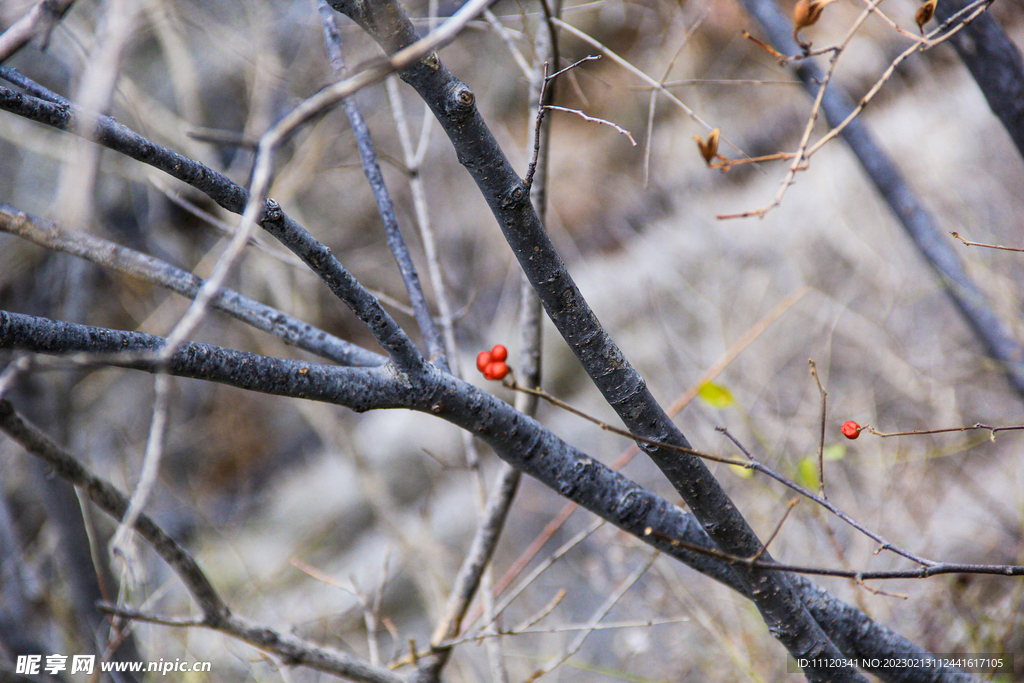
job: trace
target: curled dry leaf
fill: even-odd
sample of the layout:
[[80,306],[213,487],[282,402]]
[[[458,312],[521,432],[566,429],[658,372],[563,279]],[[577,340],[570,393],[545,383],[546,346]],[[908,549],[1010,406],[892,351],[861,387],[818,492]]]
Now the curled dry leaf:
[[810,48],[810,43],[805,43],[800,39],[798,34],[800,30],[806,27],[814,25],[819,19],[825,6],[836,0],[799,0],[794,7],[793,17],[794,25],[794,39],[805,49]]
[[717,155],[720,131],[717,127],[710,132],[706,141],[699,136],[693,136],[696,142],[700,152],[709,167]]
[[931,20],[935,12],[937,0],[928,0],[916,11],[915,20],[923,36],[924,33],[924,25]]

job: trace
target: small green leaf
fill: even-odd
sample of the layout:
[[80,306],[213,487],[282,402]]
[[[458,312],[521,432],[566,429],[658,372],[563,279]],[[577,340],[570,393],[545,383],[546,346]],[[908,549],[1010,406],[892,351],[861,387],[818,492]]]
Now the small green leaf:
[[729,390],[724,386],[711,382],[706,382],[699,387],[698,396],[705,402],[715,408],[721,409],[729,407],[735,403],[735,399]]
[[750,479],[753,475],[754,472],[753,469],[737,465],[729,465],[729,467],[733,473],[743,479]]
[[809,456],[800,460],[797,469],[797,475],[796,479],[799,484],[805,488],[815,490],[818,484],[818,475],[817,458],[814,456]]
[[826,461],[838,461],[844,458],[847,450],[846,444],[840,443],[835,443],[835,444],[825,447],[823,453],[823,459]]

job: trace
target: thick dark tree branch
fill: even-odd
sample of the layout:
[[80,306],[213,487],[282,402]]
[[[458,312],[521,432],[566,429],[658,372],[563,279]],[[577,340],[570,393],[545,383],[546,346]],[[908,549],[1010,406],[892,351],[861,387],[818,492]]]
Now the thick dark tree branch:
[[[471,600],[478,589],[486,566],[495,549],[500,533],[511,507],[521,476],[519,470],[505,462],[499,471],[470,549],[460,568],[445,614],[432,638],[433,644],[456,637]],[[526,386],[540,386],[543,311],[539,300],[525,275],[521,275],[520,296],[520,351],[516,369],[517,375]],[[534,47],[534,63],[531,73],[529,101],[530,119],[538,119],[538,106],[547,62],[557,63],[557,38],[548,21],[538,23]],[[535,139],[530,135],[526,148],[529,154],[537,147],[534,181],[530,189],[531,199],[539,216],[545,215],[546,206],[550,119],[541,124],[541,134]],[[436,680],[446,663],[451,650],[445,647],[420,667],[426,680]],[[518,411],[530,417],[535,416],[537,397],[525,392],[516,394],[515,406]],[[553,96],[554,86],[547,90],[546,103]],[[540,0],[546,15],[550,12],[544,0]]]
[[[951,43],[977,83],[993,112],[1002,123],[1022,156],[1024,156],[1024,64],[1020,50],[1009,38],[996,19],[989,11],[974,19],[966,28],[950,38]],[[935,7],[935,20],[945,22],[972,4],[972,0],[942,0]]]
[[[965,272],[956,253],[930,213],[922,206],[896,165],[879,145],[862,119],[856,117],[842,130],[842,136],[857,157],[867,174],[925,258],[938,275],[941,282],[976,334],[994,358],[999,361],[1016,392],[1024,397],[1024,351],[1014,338],[1009,328],[990,307],[985,295]],[[801,50],[792,37],[792,22],[779,9],[773,0],[744,0],[744,5],[760,24],[775,48],[785,54],[799,54]],[[822,107],[831,125],[838,125],[856,108],[846,93],[833,81],[822,98]],[[796,62],[796,71],[810,93],[815,96],[825,75],[812,59],[803,59]]]
[[260,225],[306,263],[342,301],[352,309],[398,366],[407,371],[418,373],[423,371],[425,362],[405,332],[383,308],[377,299],[358,282],[331,252],[330,248],[318,241],[307,231],[284,213],[274,199],[266,199],[265,210]]
[[[477,110],[474,93],[439,61],[415,63],[399,74],[424,99],[451,140],[459,160],[475,180],[550,318],[606,399],[632,433],[665,443],[689,448],[689,444],[651,395],[646,384],[603,328],[579,290],[546,233],[530,201],[527,189],[512,167]],[[704,464],[697,459],[645,444],[644,448],[673,484],[720,548],[738,556],[751,556],[762,550],[757,537]],[[841,656],[791,590],[787,577],[753,568],[736,569],[771,631],[795,658],[833,658]],[[390,55],[416,42],[418,35],[402,9],[394,0],[334,0],[330,4],[365,29]],[[857,672],[807,669],[810,680],[863,681]]]
[[[411,384],[387,366],[376,368],[348,368],[272,358],[202,344],[188,343],[182,345],[168,366],[171,374],[212,381],[259,392],[336,403],[357,411],[402,407],[433,414],[465,429],[487,442],[503,460],[630,534],[748,597],[748,589],[739,581],[728,563],[685,549],[673,540],[712,549],[716,546],[692,516],[565,443],[540,424],[480,389],[433,369],[421,383]],[[154,372],[155,364],[129,352],[157,350],[164,342],[160,337],[71,324],[0,311],[0,347],[52,354],[83,352],[101,354],[103,362]],[[793,577],[802,601],[847,655],[877,656],[881,653],[925,655],[929,653],[800,577]],[[959,683],[976,680],[959,672],[922,668],[875,672],[890,683]],[[130,358],[121,363],[107,355],[127,351]]]
[[[233,614],[217,593],[202,570],[190,554],[145,514],[139,514],[133,527],[173,569],[198,604],[203,614],[199,625],[226,633],[277,655],[287,665],[301,665],[366,683],[404,683],[404,678],[386,669],[374,666],[344,653],[323,648],[286,633],[282,633]],[[73,484],[85,493],[94,504],[116,520],[122,520],[129,506],[128,498],[108,482],[95,476],[34,425],[23,418],[6,399],[0,399],[0,428],[32,454],[44,460],[57,475]]]
[[[417,372],[424,361],[405,333],[380,304],[342,265],[328,249],[285,213],[273,199],[267,199],[258,219],[261,226],[276,237],[304,261],[360,319],[397,364],[407,370]],[[150,141],[108,116],[93,116],[96,120],[96,142],[113,150],[154,167],[202,191],[224,208],[235,213],[242,213],[249,199],[249,192],[223,175],[197,162]],[[54,103],[0,87],[0,108],[32,120],[73,133],[80,131],[79,121],[88,115],[74,105]]]
[[[563,495],[641,539],[647,526],[672,538],[710,544],[694,519],[660,497],[655,497],[630,480],[565,443],[533,419],[522,415],[508,404],[474,386],[433,368],[417,379],[399,374],[389,365],[373,368],[340,367],[270,357],[208,345],[184,342],[167,365],[168,372],[178,376],[206,380],[269,394],[328,402],[360,412],[375,409],[406,408],[435,415],[465,429],[487,442],[504,460]],[[0,311],[0,348],[20,349],[49,354],[87,353],[102,354],[102,362],[153,372],[157,363],[137,353],[129,353],[121,363],[109,354],[157,350],[165,343],[162,337],[74,324]],[[696,561],[694,567],[738,591],[745,592],[726,565],[694,553],[672,554],[670,543],[658,541],[652,545],[675,556]]]
[[[6,204],[0,203],[0,231],[11,233],[46,248],[71,254],[162,287],[186,297],[194,299],[204,282],[201,278],[155,258],[89,235],[65,230],[53,222],[20,212]],[[231,290],[223,289],[211,302],[212,307],[254,327],[274,335],[290,344],[342,365],[381,366],[387,359]]]

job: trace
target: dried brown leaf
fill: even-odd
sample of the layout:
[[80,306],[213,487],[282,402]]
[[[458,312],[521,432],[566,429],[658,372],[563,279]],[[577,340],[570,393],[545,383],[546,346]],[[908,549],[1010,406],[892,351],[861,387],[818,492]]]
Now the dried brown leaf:
[[937,0],[928,0],[916,11],[915,20],[923,36],[924,33],[924,25],[931,20],[934,15],[937,3]]
[[820,18],[825,6],[836,0],[799,0],[794,7],[793,15],[794,29],[794,39],[805,49],[809,47],[811,43],[805,43],[799,38],[798,34],[800,30],[806,27],[814,25]]
[[715,159],[718,149],[720,129],[716,128],[710,132],[706,141],[699,136],[693,136],[699,149],[701,155],[709,166]]

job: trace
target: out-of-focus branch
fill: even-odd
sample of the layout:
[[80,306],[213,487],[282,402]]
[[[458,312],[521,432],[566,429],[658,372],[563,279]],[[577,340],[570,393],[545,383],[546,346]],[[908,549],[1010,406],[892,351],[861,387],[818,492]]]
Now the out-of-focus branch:
[[[665,443],[689,448],[689,443],[653,398],[647,386],[603,328],[576,285],[549,238],[529,198],[529,194],[477,110],[474,93],[439,61],[413,64],[399,74],[424,99],[451,140],[459,160],[475,180],[551,320],[609,403],[632,433]],[[696,458],[649,446],[643,447],[681,495],[721,549],[738,556],[750,556],[761,551],[761,545],[753,531],[705,465]],[[842,656],[794,594],[785,575],[769,573],[753,568],[736,568],[771,632],[794,657],[814,659]],[[417,42],[418,35],[402,9],[394,0],[332,1],[332,5],[366,30],[388,54],[397,54]],[[855,671],[818,670],[813,667],[804,670],[811,680],[864,681]]]
[[[977,83],[993,112],[1000,120],[1016,146],[1020,154],[1024,156],[1024,62],[1019,48],[1012,42],[991,12],[987,12],[972,21],[966,28],[950,38],[951,43]],[[942,0],[935,7],[935,20],[945,22],[972,4],[974,0]]]
[[[122,518],[128,506],[128,499],[110,483],[93,475],[72,456],[56,444],[38,428],[23,418],[7,399],[0,399],[0,428],[32,454],[46,462],[56,474],[79,488],[99,507],[117,520]],[[143,514],[136,520],[135,529],[175,571],[199,606],[207,622],[214,623],[228,615],[230,610],[191,555],[147,516]]]
[[[367,683],[404,683],[404,678],[386,669],[374,666],[344,653],[326,649],[289,634],[260,625],[233,614],[192,556],[149,517],[142,513],[135,519],[134,528],[176,573],[200,607],[204,618],[200,620],[177,620],[176,626],[199,625],[226,633],[279,656],[287,665],[301,665]],[[9,401],[0,398],[0,428],[29,452],[46,462],[55,474],[73,484],[87,495],[94,504],[117,521],[123,518],[129,506],[129,500],[110,483],[92,474],[76,459],[18,413]],[[115,609],[108,611],[130,617],[134,612]],[[171,619],[162,621],[167,624],[174,623]]]
[[[1018,394],[1024,397],[1024,350],[1014,338],[1009,328],[991,308],[984,293],[967,275],[956,253],[931,215],[920,203],[894,162],[881,148],[862,119],[855,118],[842,130],[842,136],[857,157],[865,171],[929,264],[937,273],[947,292],[991,355],[1000,362],[1008,379]],[[798,54],[801,50],[792,37],[792,23],[772,0],[744,0],[744,5],[760,24],[776,49],[785,54]],[[822,97],[822,109],[833,126],[846,119],[856,106],[845,92],[833,82]],[[796,72],[811,94],[817,94],[822,78],[821,70],[810,58],[796,62]]]
[[[378,302],[342,265],[326,246],[314,239],[305,229],[286,214],[276,202],[270,199],[264,202],[257,218],[259,224],[299,256],[364,323],[397,364],[415,371],[423,361],[404,332]],[[235,213],[243,213],[250,198],[247,191],[223,175],[202,164],[154,143],[108,116],[96,116],[96,142],[167,173],[205,193],[224,208]],[[79,131],[78,119],[87,115],[74,105],[54,103],[0,87],[0,108],[40,123],[71,132]],[[272,148],[262,155],[264,166],[270,163],[270,153],[281,137],[301,122],[295,117],[287,117],[264,136],[264,148]]]
[[[480,585],[482,576],[493,555],[518,484],[518,477],[510,477],[501,472],[496,479],[472,542],[453,584],[453,589],[445,607],[445,611],[431,639],[432,646],[436,646],[457,636],[463,618]],[[450,647],[441,647],[433,659],[422,667],[427,680],[436,680],[451,651]]]
[[43,34],[45,44],[51,31],[73,4],[75,0],[42,0],[0,35],[0,62],[5,61],[19,50],[37,35]]
[[[43,247],[71,254],[172,291],[188,298],[194,298],[203,284],[201,278],[155,258],[90,235],[66,230],[50,221],[20,212],[8,205],[0,203],[0,231],[16,235]],[[229,289],[223,289],[211,302],[211,306],[245,323],[274,335],[290,344],[343,365],[376,366],[386,362],[386,358],[348,342]]]

